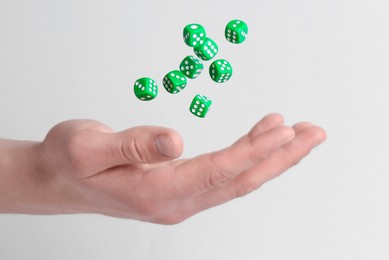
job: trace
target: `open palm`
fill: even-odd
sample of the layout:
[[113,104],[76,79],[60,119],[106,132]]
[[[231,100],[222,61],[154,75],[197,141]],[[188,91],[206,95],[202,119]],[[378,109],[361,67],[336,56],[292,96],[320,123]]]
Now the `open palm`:
[[178,133],[171,129],[153,126],[140,126],[116,133],[106,126],[98,122],[90,120],[72,120],[61,123],[51,129],[42,144],[42,152],[46,161],[44,169],[46,173],[52,175],[62,193],[59,203],[65,213],[83,212],[98,213],[113,216],[166,224],[177,223],[205,209],[221,204],[237,197],[243,196],[258,188],[267,181],[279,175],[298,162],[327,137],[324,130],[307,122],[298,123],[292,127],[285,126],[282,116],[278,114],[270,114],[262,119],[246,134],[230,146],[219,151],[207,153],[191,159],[177,159],[182,153],[183,143]]

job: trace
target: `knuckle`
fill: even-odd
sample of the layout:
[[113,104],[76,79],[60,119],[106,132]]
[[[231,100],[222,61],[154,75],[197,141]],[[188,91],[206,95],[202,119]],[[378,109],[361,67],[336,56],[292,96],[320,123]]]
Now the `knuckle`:
[[235,197],[238,198],[243,197],[247,195],[255,190],[257,190],[255,189],[257,188],[252,185],[246,185],[244,186],[243,186],[236,191],[236,193]]
[[302,158],[295,158],[292,162],[292,166],[295,166],[301,162]]
[[217,187],[227,182],[231,181],[231,173],[230,173],[226,170],[221,168],[215,164],[215,155],[213,152],[209,157],[211,163],[211,167],[212,169],[210,172],[210,174],[206,175],[205,186],[206,189]]
[[141,151],[141,148],[136,138],[134,137],[130,137],[132,138],[124,138],[121,143],[121,150],[122,156],[127,159],[125,160],[131,161],[142,162],[146,161],[145,155],[146,154]]
[[229,180],[223,172],[219,170],[213,170],[211,174],[208,177],[206,181],[206,185],[205,185],[207,189],[210,188],[217,187],[229,181]]

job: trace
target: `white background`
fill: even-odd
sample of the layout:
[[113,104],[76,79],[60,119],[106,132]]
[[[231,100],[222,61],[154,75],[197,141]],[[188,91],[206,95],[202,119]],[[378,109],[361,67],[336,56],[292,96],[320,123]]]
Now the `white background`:
[[[336,0],[186,1],[0,1],[0,138],[41,140],[54,124],[70,118],[89,118],[99,120],[118,130],[138,125],[150,124],[172,127],[181,133],[185,142],[184,157],[190,157],[227,146],[244,133],[261,117],[271,112],[284,114],[288,125],[300,121],[311,121],[327,129],[328,140],[294,168],[248,196],[201,213],[178,225],[165,226],[95,215],[34,216],[0,215],[0,259],[272,259],[389,259],[388,113],[389,63],[389,1]],[[151,102],[141,102],[134,97],[132,87],[137,78],[147,76],[154,78],[161,84],[162,77],[170,70],[177,69],[182,58],[193,53],[182,41],[182,28],[192,22],[201,23],[221,48],[217,58],[225,58],[232,63],[234,75],[227,84],[212,83],[206,71],[180,94],[170,95],[161,87],[159,97]],[[249,27],[248,40],[240,45],[229,44],[222,33],[228,21],[237,18],[246,21]],[[215,102],[206,119],[196,118],[189,113],[188,106],[196,93],[208,95]]]

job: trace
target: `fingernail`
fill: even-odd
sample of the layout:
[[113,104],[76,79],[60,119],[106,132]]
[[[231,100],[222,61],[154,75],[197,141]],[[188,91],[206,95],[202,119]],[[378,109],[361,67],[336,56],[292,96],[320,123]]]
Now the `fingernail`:
[[165,135],[160,135],[159,137],[158,135],[155,141],[155,142],[157,150],[162,154],[169,157],[175,157],[176,155],[175,150],[175,146],[172,140],[169,136]]

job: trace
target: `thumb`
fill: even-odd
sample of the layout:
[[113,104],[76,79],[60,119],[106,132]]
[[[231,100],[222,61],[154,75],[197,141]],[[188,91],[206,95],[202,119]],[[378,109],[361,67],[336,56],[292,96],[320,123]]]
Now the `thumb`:
[[168,128],[153,126],[140,126],[125,130],[121,132],[114,133],[92,132],[85,138],[90,140],[88,150],[94,155],[93,165],[94,171],[101,171],[115,166],[129,164],[140,164],[155,163],[165,161],[172,160],[180,156],[183,150],[183,144],[181,136],[175,131]]
[[111,134],[111,138],[107,139],[107,155],[110,155],[112,160],[120,164],[124,164],[135,163],[139,164],[150,163],[155,163],[174,159],[181,155],[183,148],[183,143],[179,134],[173,130],[168,128],[153,126],[139,126],[117,133]]

